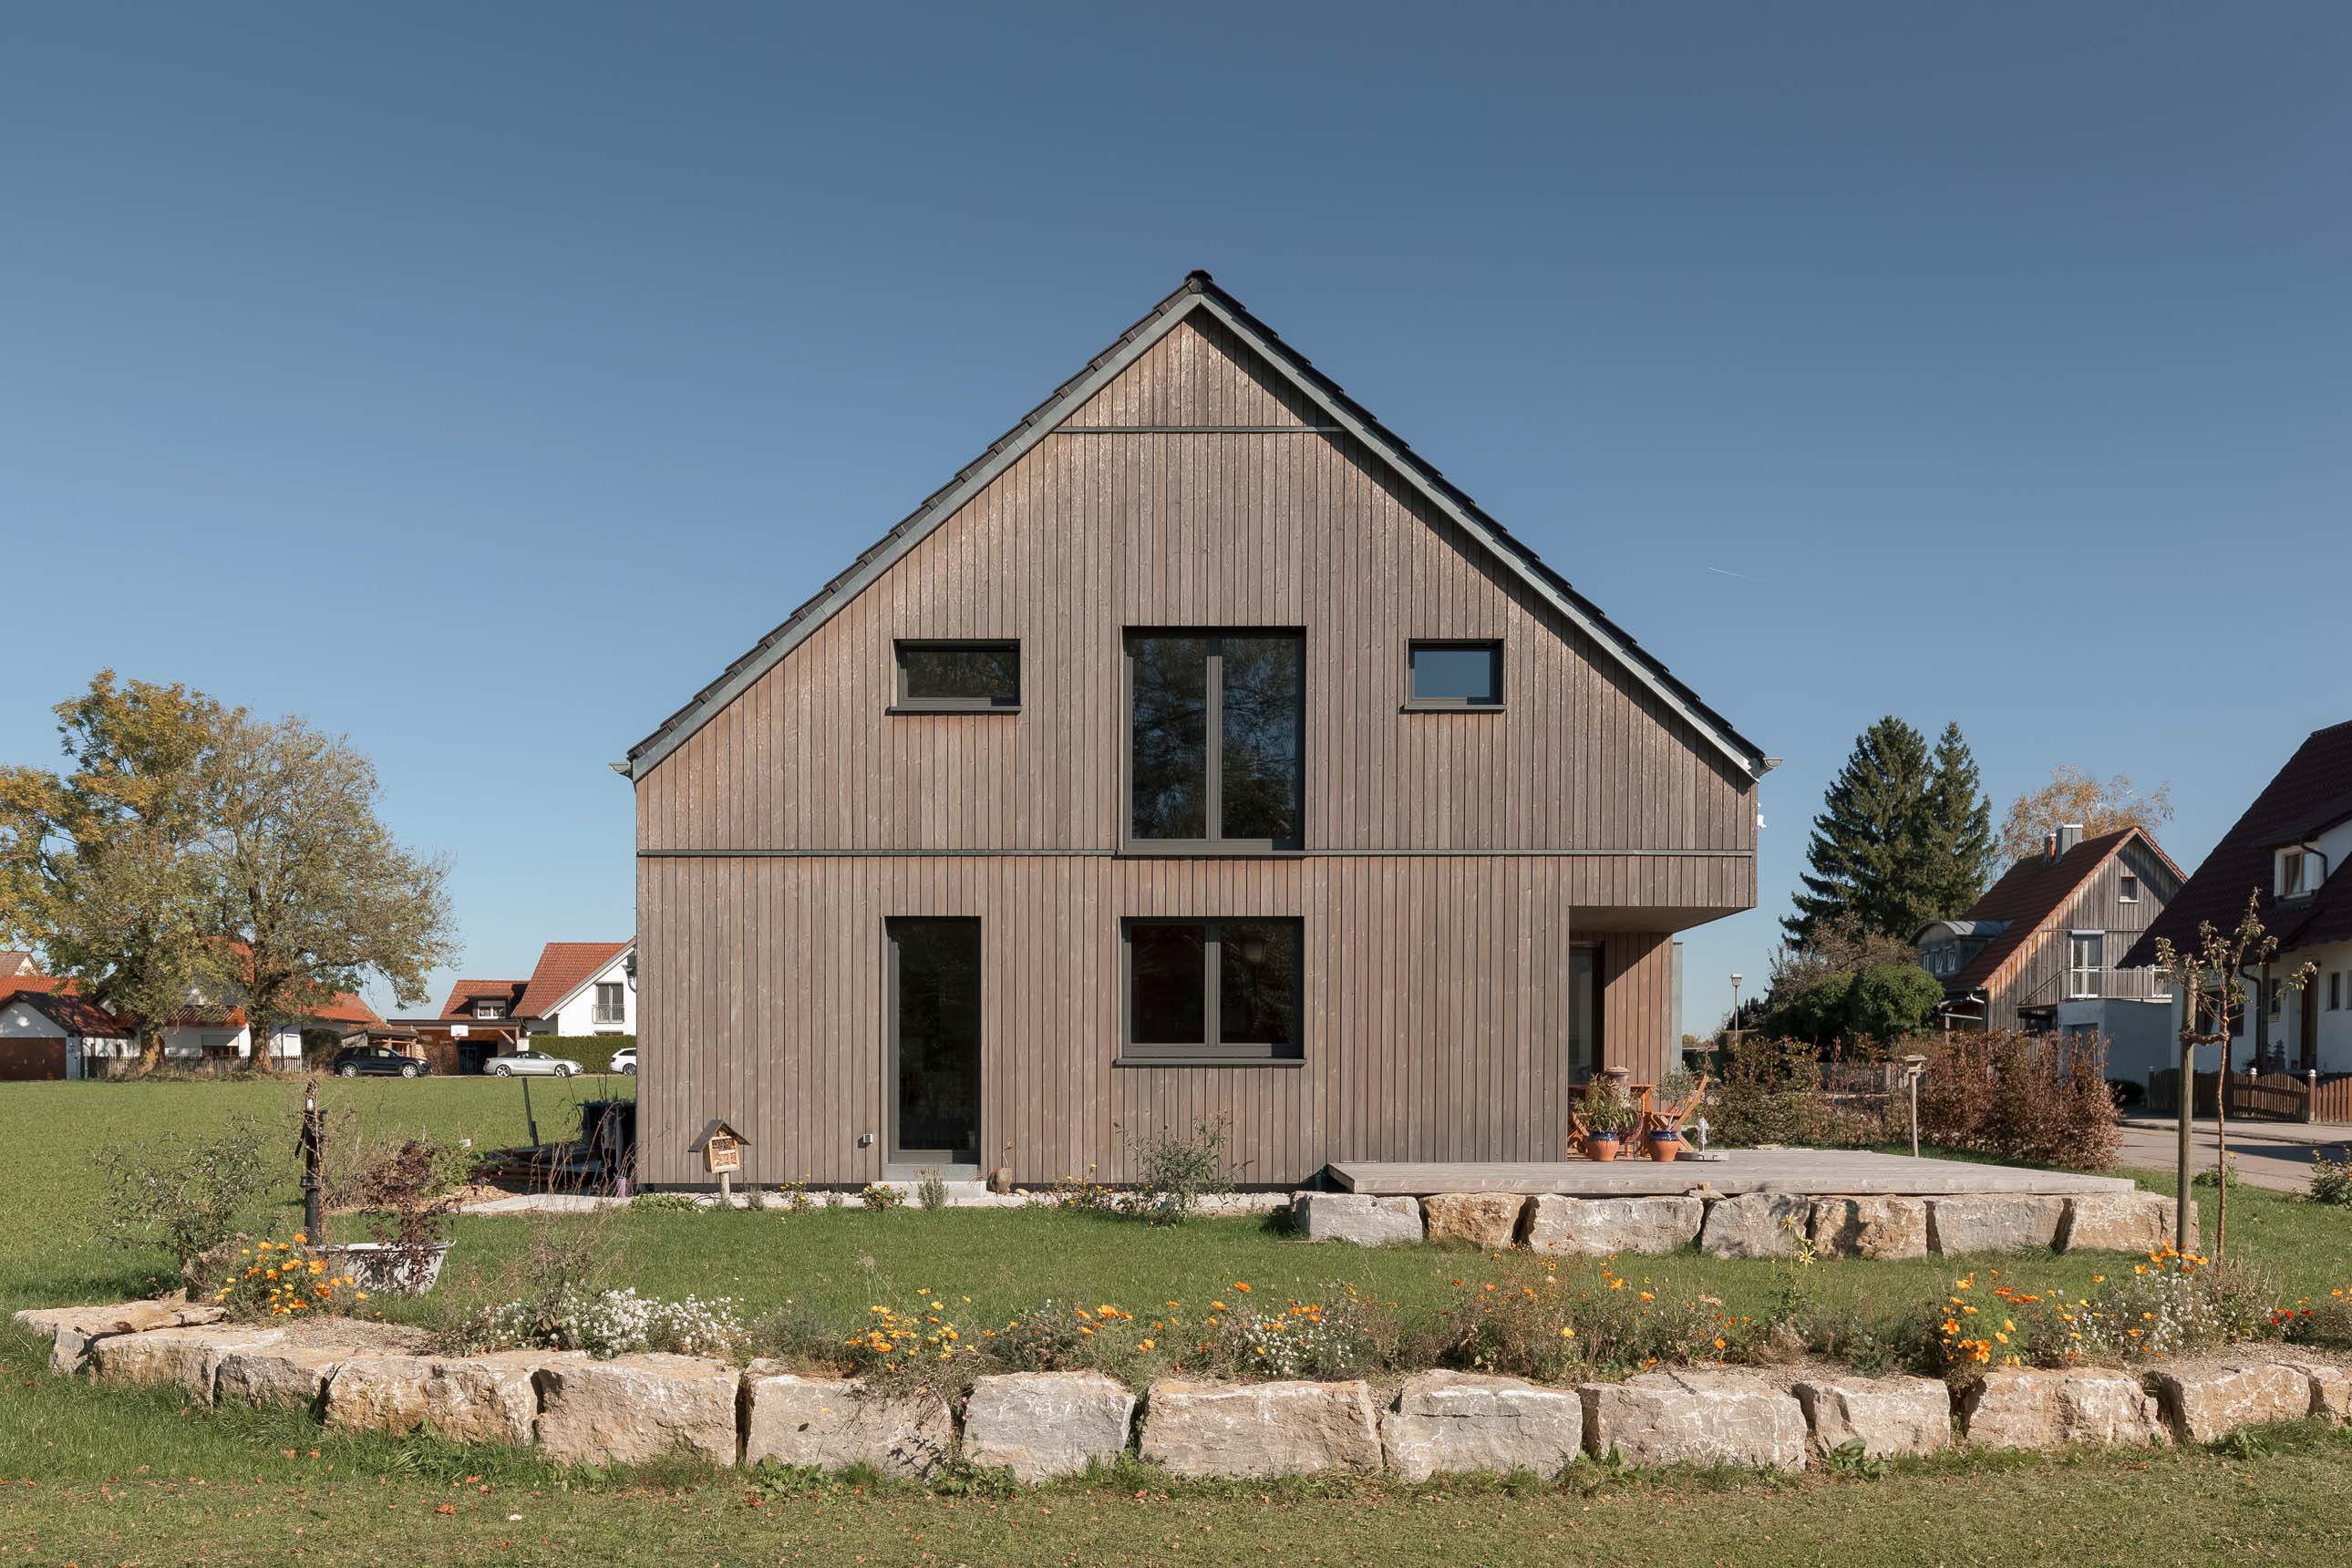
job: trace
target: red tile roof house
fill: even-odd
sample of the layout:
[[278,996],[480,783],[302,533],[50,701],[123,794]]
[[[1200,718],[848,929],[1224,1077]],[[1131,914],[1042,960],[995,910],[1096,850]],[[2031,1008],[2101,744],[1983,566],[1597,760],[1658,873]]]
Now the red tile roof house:
[[[2153,964],[2159,936],[2182,948],[2193,947],[2200,921],[2231,932],[2242,916],[2250,894],[2260,893],[2259,917],[2280,945],[2275,961],[2262,973],[2246,976],[2247,1005],[2230,1054],[2232,1067],[2326,1076],[2352,1073],[2352,874],[2344,868],[2352,856],[2352,721],[2313,731],[2268,784],[2126,956],[2127,964]],[[2281,982],[2307,962],[2316,966],[2316,979],[2299,993]]]
[[2184,875],[2151,837],[2135,827],[2083,839],[2080,827],[2068,826],[2047,840],[2042,852],[2016,863],[1960,917],[1927,922],[1913,938],[1923,965],[1945,985],[1941,1024],[1952,1029],[2015,1029],[2100,1034],[2109,1041],[2107,1076],[2138,1082],[2172,1061],[2170,1005],[2150,970],[2123,967],[2123,955],[2183,886]]
[[461,979],[456,982],[436,1018],[413,1021],[428,1042],[442,1043],[452,1071],[479,1072],[488,1056],[523,1048],[531,1035],[581,1036],[634,1034],[636,994],[628,978],[635,952],[634,941],[547,942],[530,979]]
[[100,1059],[136,1056],[135,1026],[43,978],[21,973],[0,978],[0,1082],[37,1079],[75,1079],[96,1075]]
[[[56,1048],[40,1047],[44,1064],[59,1069],[28,1076],[76,1079],[122,1071],[139,1057],[139,1026],[79,996],[74,980],[38,975],[27,969],[0,978],[0,1037],[58,1041]],[[247,1058],[251,1054],[252,1032],[242,1013],[234,1009],[219,1014],[192,1008],[164,1031],[165,1061],[174,1065]],[[363,1001],[349,994],[339,994],[305,1019],[284,1025],[273,1034],[273,1056],[284,1063],[299,1065],[306,1034],[330,1033],[346,1039],[383,1023]],[[0,1079],[10,1077],[5,1061],[0,1061]]]

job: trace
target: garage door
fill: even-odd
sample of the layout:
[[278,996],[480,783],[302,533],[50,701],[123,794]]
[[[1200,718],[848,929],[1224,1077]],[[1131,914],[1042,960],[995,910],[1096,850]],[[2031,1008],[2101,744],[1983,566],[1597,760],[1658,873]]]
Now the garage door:
[[0,1039],[0,1081],[61,1079],[67,1079],[67,1042],[57,1038]]

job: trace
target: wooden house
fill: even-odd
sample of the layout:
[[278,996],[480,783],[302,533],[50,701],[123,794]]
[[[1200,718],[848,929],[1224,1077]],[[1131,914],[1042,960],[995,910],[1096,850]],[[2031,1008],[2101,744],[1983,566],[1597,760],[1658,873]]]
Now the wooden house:
[[1673,933],[1753,906],[1758,781],[1772,763],[1596,607],[1205,275],[1197,272],[648,737],[622,766],[635,787],[641,994],[640,1177],[654,1186],[708,1181],[694,1139],[715,1118],[745,1131],[747,1180],[855,1183],[929,1170],[1124,1179],[1133,1140],[1222,1123],[1238,1180],[1296,1184],[1334,1159],[1558,1159],[1578,1083],[1608,1064],[1650,1079],[1674,1063]]

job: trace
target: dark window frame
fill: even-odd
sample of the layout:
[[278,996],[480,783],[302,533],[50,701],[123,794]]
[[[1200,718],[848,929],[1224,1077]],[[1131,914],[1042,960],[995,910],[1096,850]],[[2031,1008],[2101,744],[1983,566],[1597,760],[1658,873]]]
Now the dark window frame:
[[[1304,1066],[1308,1035],[1306,1007],[1307,946],[1303,916],[1251,914],[1212,917],[1150,916],[1124,917],[1119,925],[1120,989],[1118,1053],[1112,1065],[1125,1067],[1196,1066],[1297,1068]],[[1286,1045],[1221,1041],[1222,928],[1227,921],[1287,925],[1297,939],[1298,958],[1294,1005],[1297,1039]],[[1134,984],[1132,931],[1146,927],[1200,927],[1202,931],[1203,1003],[1202,1043],[1137,1043],[1134,1039]]]
[[[893,700],[887,711],[893,714],[1016,714],[1021,711],[1025,674],[1020,639],[1003,637],[974,638],[897,638],[893,644]],[[1010,698],[955,698],[913,697],[908,694],[906,656],[908,652],[977,651],[1011,651],[1014,659],[1014,689]]]
[[[1132,626],[1124,629],[1121,643],[1119,762],[1119,854],[1130,857],[1287,857],[1304,854],[1307,825],[1307,728],[1308,691],[1306,632],[1297,626]],[[1223,766],[1222,638],[1291,639],[1297,648],[1300,700],[1296,741],[1299,763],[1296,835],[1281,840],[1223,837]],[[1208,642],[1204,723],[1206,784],[1203,816],[1210,837],[1198,839],[1137,838],[1134,832],[1135,643],[1139,640],[1201,638]]]
[[[1496,713],[1506,710],[1507,697],[1504,639],[1496,637],[1446,638],[1439,637],[1412,637],[1406,642],[1403,672],[1405,698],[1402,710],[1410,712]],[[1413,693],[1413,655],[1423,649],[1478,649],[1493,656],[1495,699],[1490,701],[1479,701],[1469,699],[1422,698]]]

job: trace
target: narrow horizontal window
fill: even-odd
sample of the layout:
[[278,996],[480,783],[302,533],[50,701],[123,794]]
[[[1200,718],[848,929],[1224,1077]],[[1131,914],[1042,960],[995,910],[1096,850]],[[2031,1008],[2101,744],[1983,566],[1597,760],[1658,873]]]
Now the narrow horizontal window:
[[983,711],[1018,709],[1021,699],[1019,644],[1009,641],[899,641],[896,646],[897,673],[894,709],[902,711]]
[[1208,921],[1131,920],[1125,923],[1126,995],[1122,1059],[1202,1063],[1297,1060],[1302,1057],[1303,923],[1293,918],[1251,918]]
[[1409,645],[1410,706],[1421,708],[1494,709],[1502,706],[1502,645],[1496,642],[1415,641]]

